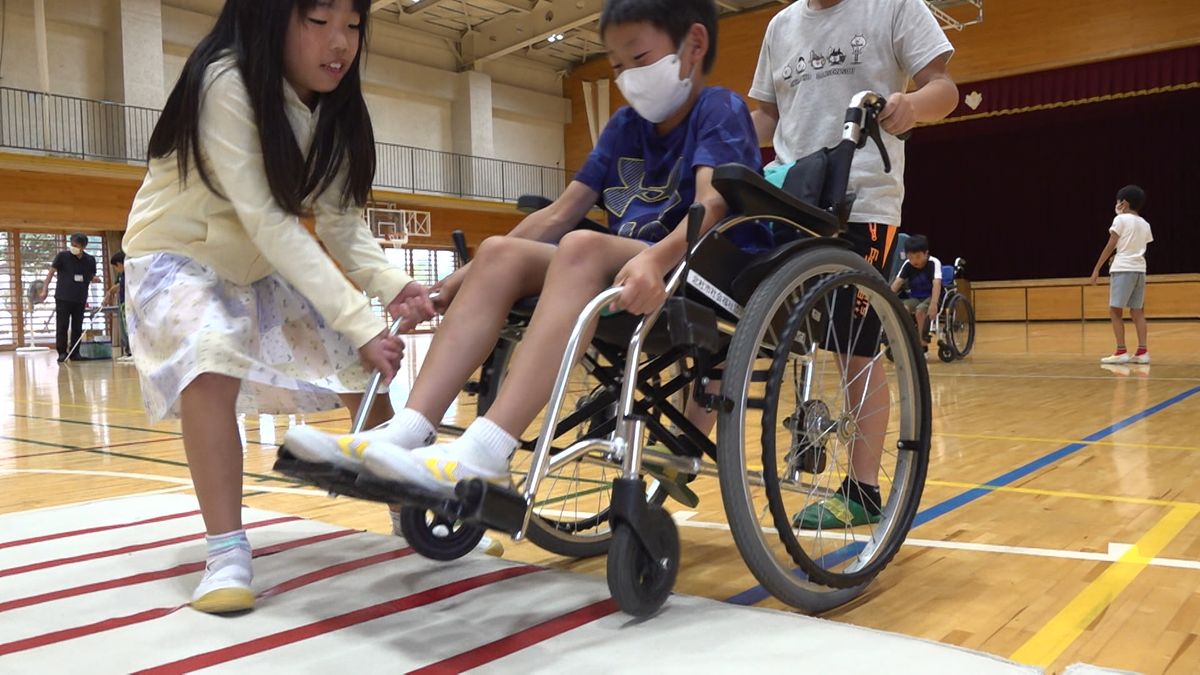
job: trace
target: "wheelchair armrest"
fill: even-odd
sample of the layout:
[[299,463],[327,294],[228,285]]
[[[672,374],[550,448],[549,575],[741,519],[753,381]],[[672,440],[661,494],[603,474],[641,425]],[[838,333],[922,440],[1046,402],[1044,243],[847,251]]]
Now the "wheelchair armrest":
[[840,232],[837,216],[798,199],[774,186],[756,171],[740,164],[726,164],[714,169],[712,184],[721,194],[729,206],[730,212],[744,216],[757,216],[785,222],[818,237],[834,237]]
[[517,201],[517,210],[525,214],[529,214],[547,207],[553,203],[552,199],[539,195],[526,194],[519,197]]
[[[553,204],[553,200],[543,196],[527,194],[518,198],[517,203],[517,210],[523,213],[528,214],[541,210]],[[609,228],[595,221],[588,218],[584,218],[571,229],[576,230],[589,230],[607,234],[611,232]]]

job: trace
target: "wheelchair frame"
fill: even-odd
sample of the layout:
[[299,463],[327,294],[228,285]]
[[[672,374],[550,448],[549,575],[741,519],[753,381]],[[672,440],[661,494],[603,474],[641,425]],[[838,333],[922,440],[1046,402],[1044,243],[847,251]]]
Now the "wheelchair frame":
[[[930,330],[937,340],[939,359],[946,363],[966,358],[972,351],[975,333],[975,316],[973,306],[968,297],[957,290],[957,281],[965,268],[965,261],[961,258],[956,258],[954,266],[954,282],[943,290],[938,309],[933,317]],[[961,307],[965,316],[967,335],[963,344],[959,344],[954,335],[955,321],[951,321],[952,310],[957,306]],[[957,318],[957,312],[953,312],[957,321],[963,320]]]
[[[616,285],[600,293],[585,306],[568,339],[532,456],[530,469],[519,491],[476,480],[459,482],[451,496],[378,480],[365,473],[355,477],[333,467],[303,463],[281,447],[275,470],[313,482],[333,493],[404,505],[408,515],[404,534],[421,554],[444,560],[467,554],[488,528],[506,532],[519,542],[529,536],[538,488],[552,471],[585,460],[620,466],[607,515],[612,536],[608,561],[608,585],[620,609],[637,617],[657,612],[673,588],[679,560],[679,539],[674,522],[666,510],[649,499],[644,476],[646,460],[688,475],[717,475],[727,509],[739,501],[727,493],[726,472],[699,457],[659,452],[645,447],[646,427],[655,425],[635,398],[641,386],[675,362],[684,365],[685,372],[657,392],[668,396],[692,383],[707,383],[709,364],[721,362],[729,353],[715,348],[718,330],[733,335],[735,326],[709,309],[696,320],[689,313],[689,301],[674,296],[686,282],[727,310],[738,303],[693,273],[692,262],[704,244],[735,226],[764,216],[746,213],[725,218],[701,238],[697,234],[705,213],[702,204],[689,209],[687,255],[666,280],[668,303],[638,321],[626,350],[612,434],[605,438],[585,438],[559,450],[553,443],[564,430],[560,419],[571,372],[587,346],[581,337],[624,288]],[[804,568],[815,581],[789,596],[748,558],[751,535],[734,531],[735,539],[756,576],[781,598],[808,611],[823,611],[854,599],[893,556],[910,527],[923,485],[930,438],[928,375],[916,352],[916,332],[910,321],[897,320],[904,310],[876,272],[848,251],[823,258],[829,261],[797,278],[794,293],[804,293],[792,314],[804,309],[817,292],[855,282],[892,312],[889,328],[907,342],[898,366],[909,374],[909,387],[900,394],[915,411],[908,422],[913,438],[901,438],[897,447],[906,462],[904,503],[887,505],[888,530],[855,545],[873,555],[885,544],[891,548],[844,575],[820,575],[820,568]],[[822,251],[845,250],[838,239],[840,203],[823,210],[803,203],[800,212],[815,219],[808,224],[772,215],[770,219],[812,238],[790,243],[764,276],[781,271],[798,257],[814,262]],[[870,137],[878,143],[888,164],[876,119],[886,100],[870,91],[855,95],[847,114],[842,143],[861,149]],[[669,306],[670,328],[687,333],[678,350],[642,361],[646,339]],[[747,408],[745,384],[737,401],[724,395],[734,387],[726,379],[721,396],[703,396],[695,386],[691,395],[729,416]],[[375,372],[354,422],[353,432],[362,431],[382,377]],[[436,515],[424,530],[440,525],[456,530],[450,538],[432,539],[420,527],[427,511]],[[661,400],[650,404],[680,426],[687,423],[681,412],[667,413]],[[391,334],[399,334],[401,321],[392,324]],[[757,480],[768,483],[765,468]],[[810,365],[818,347],[811,344]],[[804,388],[811,387],[811,366]],[[591,414],[587,409],[567,418]]]

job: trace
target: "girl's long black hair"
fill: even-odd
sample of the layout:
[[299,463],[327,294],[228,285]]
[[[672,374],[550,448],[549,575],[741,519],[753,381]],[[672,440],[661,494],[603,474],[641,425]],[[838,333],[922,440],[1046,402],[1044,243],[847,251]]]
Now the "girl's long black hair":
[[186,182],[190,163],[194,165],[207,188],[219,194],[200,156],[199,117],[205,71],[228,50],[233,52],[248,91],[260,139],[268,182],[276,202],[290,214],[303,215],[303,201],[310,195],[324,192],[345,164],[349,176],[341,197],[343,206],[366,204],[374,176],[376,161],[373,131],[361,86],[360,63],[365,52],[370,0],[353,0],[354,9],[362,16],[358,54],[335,91],[321,95],[321,110],[313,143],[307,159],[303,156],[285,112],[283,51],[289,23],[295,11],[306,12],[323,0],[227,0],[215,26],[189,57],[156,125],[149,144],[149,158],[165,158],[175,151],[181,175]]

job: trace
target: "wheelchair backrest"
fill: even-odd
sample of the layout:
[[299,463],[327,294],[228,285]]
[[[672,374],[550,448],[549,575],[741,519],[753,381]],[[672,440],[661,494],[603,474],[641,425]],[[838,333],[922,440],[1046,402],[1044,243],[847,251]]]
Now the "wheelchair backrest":
[[955,266],[943,264],[942,267],[942,284],[943,288],[948,288],[953,285],[955,277]]

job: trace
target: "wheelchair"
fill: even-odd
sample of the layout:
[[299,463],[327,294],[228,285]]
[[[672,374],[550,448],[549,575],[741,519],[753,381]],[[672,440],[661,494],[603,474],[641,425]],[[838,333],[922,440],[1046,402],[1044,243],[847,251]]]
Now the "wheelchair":
[[[866,91],[851,100],[841,143],[800,160],[810,175],[807,200],[774,187],[756,171],[732,164],[714,169],[713,184],[729,205],[729,215],[700,238],[704,206],[693,205],[687,217],[688,253],[665,282],[670,298],[658,311],[642,317],[604,311],[623,289],[605,289],[584,308],[570,335],[537,437],[522,441],[512,462],[512,485],[502,486],[475,480],[461,482],[447,495],[300,461],[283,446],[274,469],[341,495],[403,505],[402,531],[411,546],[426,557],[448,561],[469,553],[488,528],[567,557],[607,556],[607,581],[617,607],[635,618],[657,613],[673,589],[680,560],[679,531],[663,503],[699,476],[715,477],[736,546],[755,578],[776,598],[807,613],[821,613],[857,598],[898,552],[913,522],[924,486],[931,438],[931,404],[928,375],[912,321],[881,275],[839,237],[849,214],[848,176],[854,151],[874,139],[890,171],[877,120],[886,100]],[[805,508],[834,495],[850,468],[852,450],[867,442],[872,427],[882,436],[879,517],[868,525],[797,529],[791,519]],[[473,386],[481,415],[489,407],[536,302],[517,303],[497,345]],[[754,221],[768,222],[776,233],[776,248],[754,256],[736,248],[724,234],[735,225]],[[688,399],[717,413],[716,443],[686,418]],[[880,339],[887,336],[895,362],[883,363]],[[368,396],[353,427],[361,431],[370,404]],[[582,339],[593,322],[598,328],[589,344]],[[367,391],[377,390],[378,372]]]
[[943,292],[939,302],[939,308],[931,323],[930,331],[937,339],[939,359],[946,363],[963,359],[971,353],[975,337],[975,314],[971,301],[956,289],[955,280],[961,277],[965,270],[966,261],[961,257],[956,259],[954,265],[943,265]]

